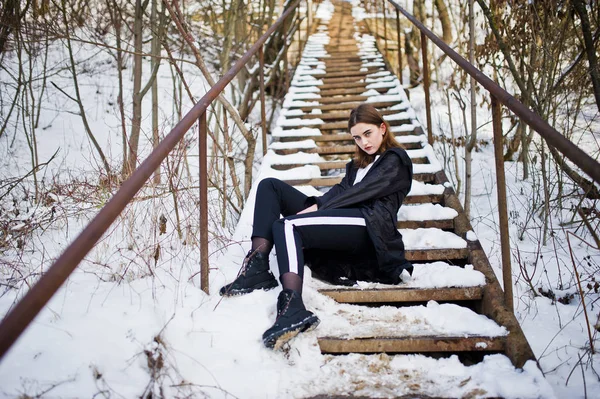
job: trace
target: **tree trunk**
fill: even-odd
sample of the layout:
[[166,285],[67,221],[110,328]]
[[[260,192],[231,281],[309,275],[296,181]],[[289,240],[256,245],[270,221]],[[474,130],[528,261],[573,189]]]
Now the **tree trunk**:
[[593,87],[594,95],[598,110],[600,111],[600,75],[596,51],[592,36],[589,18],[587,12],[586,5],[583,0],[572,0],[573,6],[581,21],[581,29],[583,36],[586,52],[589,64],[589,72]]
[[130,175],[136,167],[137,161],[137,156],[141,127],[142,101],[141,90],[142,68],[142,53],[143,49],[142,24],[143,13],[142,0],[135,0],[134,40],[133,91],[132,118],[132,126],[129,141],[129,148],[127,160],[126,173],[126,177]]
[[443,0],[435,0],[435,5],[438,11],[440,21],[442,26],[443,36],[443,41],[450,45],[453,39],[452,36],[452,28],[450,19],[447,7]]
[[124,107],[123,92],[123,74],[124,64],[122,46],[121,30],[122,24],[122,18],[119,7],[116,0],[107,0],[107,8],[109,11],[111,22],[115,29],[116,49],[116,56],[118,83],[118,89],[117,104],[119,109],[119,113],[121,125],[122,149],[122,158],[121,177],[126,175],[127,156],[128,154],[127,137],[127,126]]
[[[152,70],[159,67],[160,45],[162,31],[157,9],[157,0],[152,0],[151,9],[152,42],[151,47],[152,47],[151,64]],[[158,115],[158,84],[157,79],[153,79],[151,91],[152,101],[152,128],[153,148],[157,147],[160,140],[159,136]],[[161,183],[161,168],[159,166],[154,173],[153,183],[157,185]]]

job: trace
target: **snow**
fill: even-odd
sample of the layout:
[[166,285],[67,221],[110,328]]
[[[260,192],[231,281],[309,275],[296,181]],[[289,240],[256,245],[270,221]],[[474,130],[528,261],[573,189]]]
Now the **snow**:
[[277,164],[280,165],[291,164],[308,163],[321,162],[325,161],[320,155],[316,154],[305,153],[301,151],[293,154],[283,155],[279,155],[275,153],[272,149],[269,149],[264,159],[263,163],[269,165],[273,165]]
[[[362,327],[351,334],[478,334],[503,335],[507,332],[482,316],[455,305],[430,302],[426,306],[377,309],[335,304],[316,290],[324,285],[306,276],[305,303],[323,319],[320,328],[297,337],[284,354],[264,349],[259,337],[274,321],[277,290],[221,300],[216,291],[237,274],[241,260],[248,249],[256,184],[265,177],[293,178],[321,175],[317,166],[308,165],[284,171],[275,171],[270,165],[323,162],[319,154],[276,155],[274,148],[313,148],[317,145],[309,139],[299,144],[273,143],[263,161],[231,241],[227,239],[226,250],[217,247],[218,233],[211,237],[211,293],[207,296],[196,285],[199,257],[196,243],[175,238],[173,206],[154,192],[155,204],[139,199],[103,239],[47,305],[0,364],[0,397],[140,397],[148,385],[160,384],[164,397],[258,398],[305,397],[321,394],[390,397],[415,394],[446,397],[567,398],[597,395],[599,384],[589,366],[599,355],[586,356],[587,337],[578,296],[569,305],[531,295],[521,280],[515,283],[516,314],[547,378],[532,361],[516,370],[504,355],[488,355],[479,363],[467,367],[456,356],[438,359],[417,355],[363,355],[329,356],[320,354],[316,338],[326,333],[350,334],[349,325]],[[32,220],[57,211],[67,220],[33,237],[38,246],[20,254],[34,265],[31,274],[37,276],[81,229],[114,192],[102,187],[90,194],[99,198],[79,200],[71,194],[49,194],[56,204],[52,207],[13,205],[22,212],[9,224],[12,231],[24,230]],[[564,272],[556,271],[556,264],[570,267],[562,226],[553,228],[559,247],[541,246],[527,225],[521,226],[526,213],[523,203],[532,202],[531,187],[518,182],[515,164],[507,163],[512,215],[513,277],[520,277],[515,255],[519,250],[525,267],[533,269],[535,287],[553,287]],[[66,171],[83,180],[91,173],[97,174],[96,161],[89,155],[89,147],[77,115],[61,116],[49,109],[68,109],[63,99],[48,97],[48,108],[42,111],[41,125],[49,128],[39,135],[40,160],[47,160],[60,146],[64,159],[48,167],[47,179],[57,178]],[[483,144],[480,153],[474,153],[473,229],[465,234],[468,241],[480,240],[497,273],[499,262],[493,152]],[[400,285],[405,288],[430,288],[482,285],[486,279],[469,265],[462,268],[442,262],[415,265],[413,276]],[[93,125],[103,148],[111,148],[112,157],[119,159],[119,144],[114,136],[115,116],[99,105],[115,99],[94,92],[108,89],[102,84],[116,76],[100,75],[82,87]],[[292,80],[293,92],[317,92],[324,64],[319,60],[328,56],[323,46],[330,41],[322,25],[305,46],[303,66]],[[466,242],[454,234],[435,229],[401,230],[408,249],[465,248]],[[272,136],[321,134],[317,129],[307,127],[285,130],[281,126],[299,126],[293,117],[305,114],[289,108],[319,105],[317,97],[288,95],[283,106],[283,125],[276,126]],[[404,205],[398,214],[402,221],[450,217],[450,209],[434,204]],[[6,176],[22,175],[27,164],[23,156],[13,163],[12,154],[27,148],[21,142],[9,150],[4,136],[1,142]],[[369,101],[397,101],[397,110],[407,110],[408,100],[396,78],[393,87],[385,96],[371,90]],[[364,65],[379,65],[380,55],[373,51],[374,37],[361,35]],[[434,164],[413,166],[415,173],[442,170],[432,147],[426,145],[422,151]],[[410,195],[441,194],[446,186],[414,182]],[[5,313],[27,289],[2,291],[0,308]],[[598,263],[598,253],[577,242],[573,250],[578,260]],[[167,215],[170,236],[158,236],[154,227],[159,216],[147,210],[156,208]],[[419,120],[424,120],[423,96],[418,87],[410,92]],[[315,16],[327,22],[334,7],[329,1],[322,1]],[[192,200],[189,215],[182,210],[187,227],[197,225],[197,203]],[[149,366],[149,357],[165,362],[155,381]],[[391,76],[388,70],[366,75],[368,83],[389,82],[375,78]],[[409,132],[421,124],[415,118],[411,124],[393,127],[392,132]],[[369,17],[356,0],[352,11],[357,20]],[[204,93],[208,86],[201,78],[192,84],[192,92]],[[400,136],[398,141],[426,143],[426,136]],[[296,186],[307,195],[323,195],[312,186]],[[158,242],[162,252],[158,263],[151,257]],[[391,287],[359,281],[358,288]],[[445,115],[447,111],[440,101],[433,115]],[[522,227],[527,233],[522,241],[515,238]],[[159,78],[171,83],[167,72]],[[563,293],[574,292],[567,284]],[[151,146],[149,138],[143,153]]]
[[433,249],[459,249],[467,247],[467,243],[465,240],[451,232],[444,231],[436,228],[419,228],[417,229],[399,229],[399,231],[402,235],[404,244],[406,249],[414,250]]
[[278,126],[271,133],[273,137],[299,136],[310,136],[321,135],[321,131],[317,128],[311,128],[305,127],[298,129],[284,129],[280,126]]
[[407,337],[430,336],[452,337],[463,336],[480,336],[491,337],[508,335],[508,331],[483,315],[478,314],[467,308],[453,304],[439,304],[434,301],[429,301],[426,306],[397,307],[383,306],[375,308],[337,303],[333,306],[329,303],[317,305],[315,309],[324,316],[320,326],[320,336],[333,336],[345,339],[380,337]]
[[304,149],[311,148],[316,148],[317,146],[314,140],[301,140],[303,141],[285,142],[273,142],[270,146],[270,148],[275,150],[278,149],[293,149],[300,148]]
[[[506,357],[499,355],[487,355],[482,362],[472,366],[465,366],[455,355],[448,358],[435,359],[420,355],[409,355],[389,356],[385,355],[371,356],[356,354],[341,356],[327,356],[318,378],[310,383],[309,393],[314,394],[318,392],[316,387],[327,386],[328,391],[338,395],[352,395],[378,398],[393,397],[412,397],[416,394],[422,397],[495,397],[531,399],[540,398],[555,398],[554,394],[534,362],[528,362],[522,371],[514,369]],[[426,382],[435,381],[433,385]],[[345,377],[340,382],[340,376]],[[373,381],[378,381],[375,387]]]
[[454,209],[437,204],[433,204],[425,203],[427,204],[409,205],[405,205],[401,207],[398,213],[398,220],[405,221],[436,220],[454,219],[459,214]]
[[413,180],[412,184],[411,189],[408,195],[410,196],[425,195],[430,195],[443,194],[445,187],[442,185],[432,184],[428,184],[414,180]]
[[412,276],[407,273],[403,275],[403,281],[397,286],[362,281],[358,281],[356,285],[351,287],[341,286],[335,286],[316,280],[312,280],[312,286],[319,289],[334,289],[338,290],[355,289],[382,289],[399,288],[403,289],[410,288],[421,288],[426,289],[452,287],[475,287],[485,285],[485,276],[480,272],[474,270],[472,265],[467,265],[463,268],[440,261],[428,263],[415,264]]

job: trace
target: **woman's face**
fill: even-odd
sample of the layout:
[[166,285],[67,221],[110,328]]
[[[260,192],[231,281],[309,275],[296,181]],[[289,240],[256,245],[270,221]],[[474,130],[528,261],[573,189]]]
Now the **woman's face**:
[[386,127],[384,123],[378,126],[373,124],[364,123],[360,122],[353,126],[350,130],[352,137],[357,145],[365,152],[370,155],[377,153],[382,143],[384,135],[386,134]]

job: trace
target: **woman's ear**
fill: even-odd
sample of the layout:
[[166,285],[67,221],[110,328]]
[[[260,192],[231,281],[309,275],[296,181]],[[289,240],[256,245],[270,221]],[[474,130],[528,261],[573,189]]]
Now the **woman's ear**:
[[383,129],[382,136],[384,136],[387,130],[386,127],[385,123],[381,123],[380,128],[381,129]]

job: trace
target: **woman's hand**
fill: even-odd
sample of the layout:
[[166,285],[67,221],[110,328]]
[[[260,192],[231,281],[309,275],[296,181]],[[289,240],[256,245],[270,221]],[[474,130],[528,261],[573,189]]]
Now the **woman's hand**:
[[298,215],[301,214],[307,213],[314,212],[318,210],[318,208],[317,204],[315,204],[297,213]]

